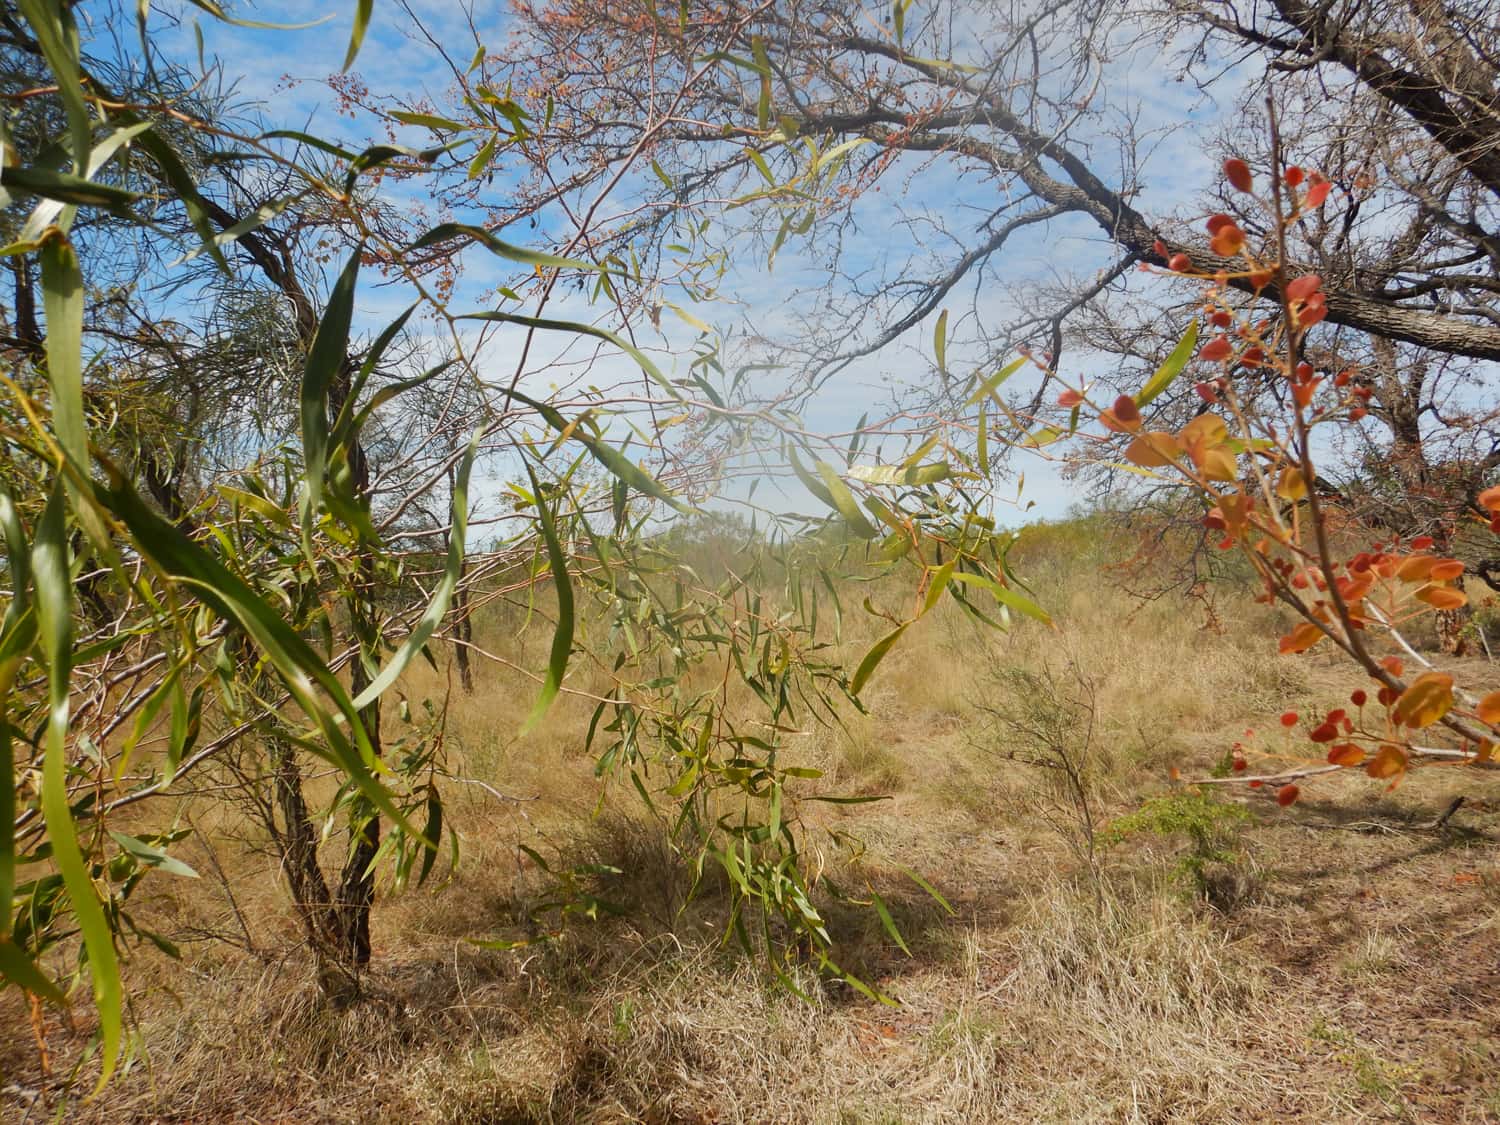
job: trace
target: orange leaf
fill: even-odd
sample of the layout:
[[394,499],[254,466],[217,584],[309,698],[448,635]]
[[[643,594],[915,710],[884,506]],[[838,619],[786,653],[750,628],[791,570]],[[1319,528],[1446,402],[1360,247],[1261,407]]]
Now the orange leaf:
[[1222,447],[1204,450],[1200,464],[1200,469],[1209,480],[1224,482],[1230,482],[1238,479],[1238,468],[1235,456],[1229,449]]
[[1423,555],[1415,555],[1407,558],[1401,562],[1396,572],[1396,577],[1405,582],[1422,582],[1428,580],[1437,560],[1431,556]]
[[1125,458],[1137,465],[1150,468],[1166,466],[1182,455],[1182,450],[1176,438],[1170,433],[1159,431],[1150,431],[1137,436],[1131,443],[1125,452]]
[[1479,493],[1477,498],[1479,505],[1487,511],[1494,513],[1500,512],[1500,485],[1496,485]]
[[1213,448],[1226,442],[1228,438],[1227,426],[1221,417],[1211,412],[1206,412],[1197,416],[1184,427],[1179,436],[1184,448],[1189,450]]
[[1245,533],[1248,527],[1249,518],[1254,505],[1253,497],[1243,493],[1234,493],[1221,496],[1217,508],[1228,532],[1232,535],[1240,535]]
[[1327,761],[1331,764],[1346,767],[1356,766],[1362,763],[1364,759],[1364,750],[1356,744],[1347,742],[1334,745],[1328,752]]
[[1298,625],[1287,635],[1279,639],[1279,652],[1284,655],[1306,652],[1325,636],[1324,632],[1311,622],[1305,622]]
[[1347,603],[1359,602],[1367,595],[1374,585],[1374,577],[1371,572],[1366,571],[1356,576],[1338,579],[1338,590]]
[[1396,701],[1394,712],[1395,721],[1400,724],[1417,728],[1427,727],[1442,718],[1453,706],[1453,677],[1445,673],[1429,672],[1418,677]]
[[1435,563],[1430,572],[1430,578],[1434,581],[1450,581],[1462,575],[1465,569],[1465,564],[1459,560],[1445,559]]
[[1428,604],[1439,610],[1454,610],[1468,603],[1467,596],[1462,591],[1445,585],[1430,584],[1418,590],[1415,594],[1415,598]]
[[1475,712],[1482,721],[1493,726],[1500,726],[1500,690],[1488,694],[1479,701]]
[[1305,408],[1311,405],[1315,393],[1323,380],[1319,378],[1304,382],[1299,382],[1292,384],[1294,399],[1298,405]]
[[1217,254],[1224,257],[1232,257],[1238,254],[1243,250],[1246,241],[1243,231],[1237,226],[1232,223],[1222,227],[1213,236],[1211,240],[1211,249]]
[[1408,760],[1406,753],[1396,746],[1387,744],[1382,746],[1376,756],[1366,764],[1365,769],[1368,776],[1378,779],[1396,777],[1406,772]]

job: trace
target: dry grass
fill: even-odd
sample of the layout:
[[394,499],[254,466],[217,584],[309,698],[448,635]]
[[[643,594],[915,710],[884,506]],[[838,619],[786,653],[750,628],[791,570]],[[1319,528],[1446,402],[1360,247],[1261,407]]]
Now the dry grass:
[[[1204,630],[1192,603],[1167,598],[1139,607],[1098,580],[1095,563],[1110,547],[1062,531],[1025,565],[1062,627],[987,638],[959,616],[934,616],[893,652],[868,690],[870,714],[806,733],[786,753],[827,770],[830,790],[891,795],[877,804],[808,809],[810,835],[835,826],[866,841],[866,857],[838,868],[841,881],[880,890],[913,950],[904,956],[866,912],[829,908],[842,960],[900,1003],[876,1006],[843,985],[802,975],[803,1001],[721,946],[719,891],[710,884],[688,903],[689,876],[629,792],[614,792],[596,815],[599,790],[581,743],[589,708],[563,699],[541,732],[516,737],[535,687],[516,674],[481,666],[475,696],[454,693],[446,738],[460,770],[516,800],[460,783],[449,800],[466,852],[447,884],[385,897],[377,909],[370,1001],[340,1013],[319,1004],[273,862],[243,822],[186,805],[209,841],[183,851],[203,880],[150,879],[138,914],[184,946],[181,966],[144,951],[136,961],[138,1058],[95,1104],[41,1083],[26,1017],[12,994],[1,995],[0,1110],[17,1118],[112,1122],[315,1121],[491,1122],[1484,1121],[1500,1118],[1500,977],[1493,952],[1500,920],[1495,844],[1500,798],[1489,774],[1420,777],[1387,798],[1353,777],[1315,787],[1290,811],[1240,791],[1250,816],[1198,884],[1184,874],[1185,838],[1143,830],[1099,851],[1097,879],[1042,815],[1053,793],[986,715],[1018,673],[1075,668],[1095,684],[1098,709],[1089,791],[1106,821],[1164,790],[1166,769],[1205,770],[1245,728],[1284,708],[1332,703],[1351,685],[1321,659],[1276,660],[1265,610],[1232,598],[1217,607],[1224,631]],[[512,952],[479,948],[468,939],[524,935],[547,882],[518,844],[567,864],[604,863],[621,869],[598,889],[627,912]],[[47,1039],[62,1069],[82,1056],[90,1028],[50,1017]],[[487,644],[518,663],[537,662],[546,637],[515,638],[491,621]],[[1443,836],[1420,829],[1458,791],[1470,801]],[[403,685],[413,700],[446,692],[446,678],[424,667]],[[926,874],[956,908],[951,918],[900,873],[903,866]],[[1194,892],[1233,879],[1234,895]]]

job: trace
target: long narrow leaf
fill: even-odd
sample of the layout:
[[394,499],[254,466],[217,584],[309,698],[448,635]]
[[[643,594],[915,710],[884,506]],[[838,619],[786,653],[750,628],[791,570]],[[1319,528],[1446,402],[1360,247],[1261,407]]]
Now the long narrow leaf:
[[347,72],[357,57],[366,34],[373,9],[373,0],[356,0],[355,13],[348,49],[340,71]]
[[574,627],[574,610],[573,593],[566,561],[556,529],[553,514],[548,510],[539,481],[528,464],[527,469],[536,499],[540,525],[553,575],[557,601],[557,624],[542,690],[522,727],[522,734],[532,731],[545,715],[559,691],[571,652]]
[[78,175],[54,171],[43,167],[7,167],[0,169],[0,184],[12,191],[39,196],[65,204],[102,207],[121,213],[140,196],[136,193],[111,185],[94,183]]
[[1164,362],[1135,397],[1137,406],[1145,406],[1161,394],[1181,372],[1194,353],[1198,336],[1198,322],[1195,318],[1190,324],[1186,332]]
[[598,272],[601,268],[585,260],[567,258],[531,250],[505,242],[482,227],[454,222],[434,226],[406,248],[408,252],[459,239],[477,243],[502,258],[535,267],[584,270]]
[[886,904],[879,894],[871,890],[871,898],[883,927],[891,938],[904,953],[911,957],[911,951],[901,934]]
[[833,465],[819,460],[816,467],[833,505],[845,521],[851,531],[860,538],[873,539],[879,535],[878,531],[865,517],[847,486],[840,477]]
[[47,664],[49,691],[49,711],[43,760],[41,805],[55,864],[62,878],[88,956],[93,992],[100,1023],[101,1071],[98,1088],[102,1089],[114,1071],[122,1043],[122,990],[113,935],[96,892],[89,868],[80,847],[67,790],[67,736],[69,717],[72,646],[72,586],[69,569],[63,484],[57,481],[38,525],[32,555],[41,641]]
[[961,572],[957,572],[952,575],[952,579],[966,584],[980,586],[991,592],[998,602],[1049,626],[1053,624],[1051,617],[1031,600],[986,576]]
[[89,464],[83,397],[81,352],[84,297],[83,280],[76,252],[67,238],[59,236],[47,239],[40,252],[41,277],[47,326],[46,347],[48,373],[52,394],[52,421],[59,445],[75,466],[83,467]]
[[512,389],[509,396],[536,410],[554,429],[584,444],[591,454],[615,476],[637,491],[664,501],[679,511],[685,512],[689,509],[653,477],[608,443],[585,432],[581,427],[569,423],[556,408]]
[[8,981],[59,1006],[65,1004],[65,998],[55,985],[31,960],[24,951],[7,938],[0,937],[0,982]]
[[851,694],[858,695],[878,666],[912,622],[905,622],[884,636],[873,645],[861,662],[856,671],[850,686]]
[[41,0],[17,0],[17,5],[35,37],[44,57],[56,80],[68,119],[75,169],[81,170],[87,167],[91,147],[92,121],[83,93],[79,63],[80,48],[77,28],[69,5]]
[[1003,383],[1024,366],[1027,360],[1023,357],[1012,362],[989,379],[984,381],[965,403],[966,407],[975,405],[985,398],[994,394]]
[[305,365],[300,395],[301,426],[304,450],[304,535],[310,534],[310,526],[317,518],[325,482],[329,452],[329,397],[335,380],[347,360],[347,348],[352,319],[354,295],[362,250],[356,248],[335,284],[313,340]]
[[622,337],[612,331],[580,322],[564,321],[493,311],[485,311],[475,313],[463,314],[455,319],[466,319],[510,323],[536,328],[591,336],[611,343],[631,356],[646,374],[676,400],[682,401],[681,392],[665,377],[648,356]]

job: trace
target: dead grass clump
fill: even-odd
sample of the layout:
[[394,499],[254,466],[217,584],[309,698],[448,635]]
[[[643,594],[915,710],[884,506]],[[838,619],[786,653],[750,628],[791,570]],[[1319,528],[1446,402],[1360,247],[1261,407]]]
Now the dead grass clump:
[[1003,978],[959,1013],[944,1050],[952,1064],[974,1071],[986,1060],[1006,1063],[1011,1077],[989,1080],[983,1099],[985,1120],[1003,1120],[1007,1114],[1048,1121],[1211,1121],[1246,1118],[1247,1108],[1264,1097],[1239,1045],[1265,988],[1258,975],[1237,957],[1231,942],[1192,914],[1170,887],[1149,883],[1101,886],[1098,894],[1083,884],[1055,881],[1031,897],[1029,914],[1007,935],[995,958],[1010,968]]
[[1233,955],[1230,941],[1185,909],[1171,889],[1150,882],[1142,886],[1102,885],[1097,895],[1085,886],[1053,883],[1032,899],[1030,917],[1022,923],[1011,941],[1018,961],[1007,983],[1008,992],[1034,1005],[1054,1009],[1067,1008],[1110,1025],[1123,1021],[1176,1024],[1209,1030],[1224,1019],[1237,1018],[1255,995],[1258,983]]

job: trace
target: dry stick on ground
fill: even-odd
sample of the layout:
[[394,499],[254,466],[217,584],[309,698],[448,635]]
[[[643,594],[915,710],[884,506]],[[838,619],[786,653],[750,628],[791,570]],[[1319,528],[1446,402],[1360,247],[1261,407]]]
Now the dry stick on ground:
[[1416,825],[1400,828],[1374,820],[1364,820],[1346,823],[1307,823],[1302,826],[1312,829],[1336,831],[1348,831],[1360,833],[1384,833],[1388,835],[1404,835],[1416,832],[1441,832],[1446,828],[1449,821],[1466,801],[1466,795],[1458,795],[1451,800],[1445,810],[1432,821]]

